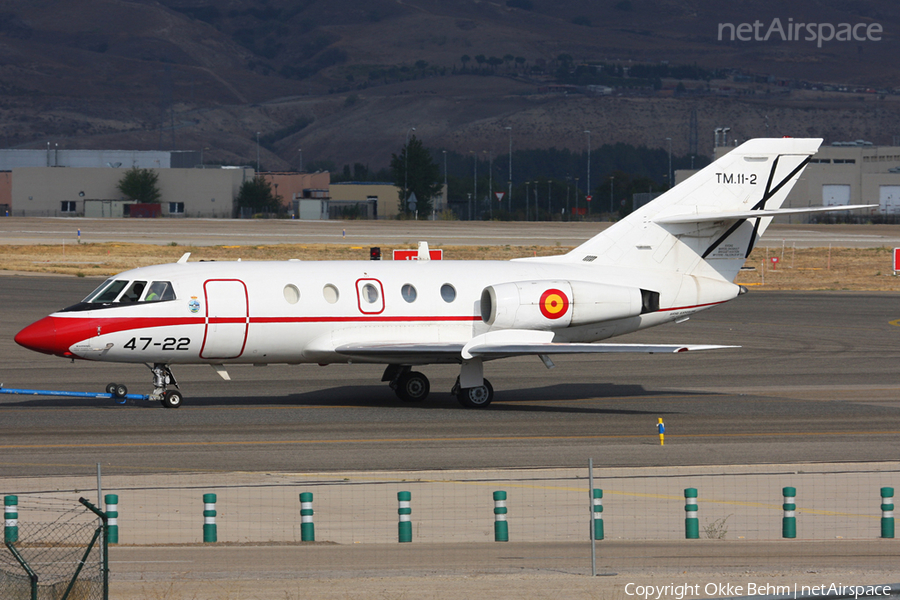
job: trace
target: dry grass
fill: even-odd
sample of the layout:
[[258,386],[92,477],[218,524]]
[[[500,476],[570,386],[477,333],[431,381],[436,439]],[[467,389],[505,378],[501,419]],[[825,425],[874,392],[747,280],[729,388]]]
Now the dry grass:
[[[297,245],[291,244],[251,246],[166,246],[120,243],[101,244],[14,246],[7,246],[2,249],[2,269],[10,271],[66,274],[80,276],[107,276],[132,268],[176,261],[184,252],[192,252],[192,260],[284,260],[292,258],[306,260],[368,260],[368,247],[329,244]],[[891,250],[887,248],[852,249],[848,248],[814,248],[779,251],[759,247],[751,255],[737,280],[740,284],[774,290],[813,290],[900,291],[900,278],[893,275]],[[445,259],[476,260],[483,259],[506,260],[521,257],[555,255],[567,252],[572,248],[556,246],[443,246]],[[387,260],[391,255],[392,247],[382,246],[383,255]],[[771,259],[774,255],[780,260],[773,270]]]
[[[900,291],[900,278],[894,275],[891,248],[811,248],[795,250],[788,248],[782,252],[764,248],[754,250],[735,283],[771,290],[837,290],[860,291]],[[779,259],[774,268],[771,260],[774,256]]]

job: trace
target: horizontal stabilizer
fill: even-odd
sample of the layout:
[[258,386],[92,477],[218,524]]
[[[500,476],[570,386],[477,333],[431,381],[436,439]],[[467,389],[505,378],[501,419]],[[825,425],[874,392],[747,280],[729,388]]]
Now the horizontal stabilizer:
[[801,208],[765,209],[729,212],[713,212],[656,217],[652,220],[659,224],[680,224],[725,221],[735,221],[741,219],[746,219],[793,215],[811,213],[845,211],[861,209],[878,208],[874,203],[866,205],[826,206],[807,207]]

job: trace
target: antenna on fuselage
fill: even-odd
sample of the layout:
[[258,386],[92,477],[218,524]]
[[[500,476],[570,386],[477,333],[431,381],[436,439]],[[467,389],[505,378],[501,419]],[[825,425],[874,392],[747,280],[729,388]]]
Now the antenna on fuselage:
[[183,254],[183,255],[177,262],[177,264],[182,264],[187,263],[189,258],[191,254],[190,252],[187,252]]

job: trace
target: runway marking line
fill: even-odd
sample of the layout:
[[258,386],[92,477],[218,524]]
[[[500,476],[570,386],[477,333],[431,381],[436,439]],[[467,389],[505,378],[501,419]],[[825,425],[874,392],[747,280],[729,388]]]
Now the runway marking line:
[[[415,442],[480,442],[578,440],[627,439],[650,440],[654,437],[643,434],[624,435],[544,436],[498,436],[407,438],[333,439],[313,440],[274,440],[228,441],[168,442],[136,442],[69,444],[1,444],[0,450],[76,449],[99,448],[187,447],[234,446],[242,446],[309,445],[406,443]],[[833,431],[831,432],[770,432],[748,433],[674,434],[669,435],[671,439],[723,438],[796,437],[866,435],[900,435],[900,431]]]

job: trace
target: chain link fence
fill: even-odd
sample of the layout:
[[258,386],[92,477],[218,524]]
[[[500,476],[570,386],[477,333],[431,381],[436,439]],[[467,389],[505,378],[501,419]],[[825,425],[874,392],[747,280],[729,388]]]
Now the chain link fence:
[[[139,561],[155,548],[190,557],[197,572],[227,573],[238,556],[296,556],[289,568],[292,573],[383,573],[412,568],[501,573],[516,571],[591,572],[591,530],[595,532],[599,566],[607,570],[686,569],[695,555],[722,568],[762,568],[771,563],[774,550],[782,567],[805,568],[825,562],[868,567],[900,559],[900,547],[886,531],[887,518],[893,525],[893,491],[900,486],[900,463],[619,468],[594,467],[592,488],[587,468],[290,473],[270,472],[115,474],[109,465],[102,487],[117,501],[108,516],[118,516],[112,557]],[[42,477],[0,481],[1,491],[19,494],[20,551],[40,576],[41,585],[62,585],[98,525],[84,509],[69,516],[56,515],[48,506],[69,506],[94,482],[86,477],[54,477],[52,493]],[[18,597],[1,586],[21,586],[28,576],[10,554],[0,564],[4,579],[0,587],[0,598]],[[85,582],[97,580],[99,552],[94,551],[84,571]],[[202,552],[200,548],[231,551]]]
[[76,506],[53,498],[26,496],[17,511],[26,511],[29,521],[19,522],[11,530],[8,510],[5,532],[6,544],[0,553],[0,598],[7,600],[29,599],[40,600],[105,600],[104,569],[102,551],[102,523],[90,510],[80,505]]

